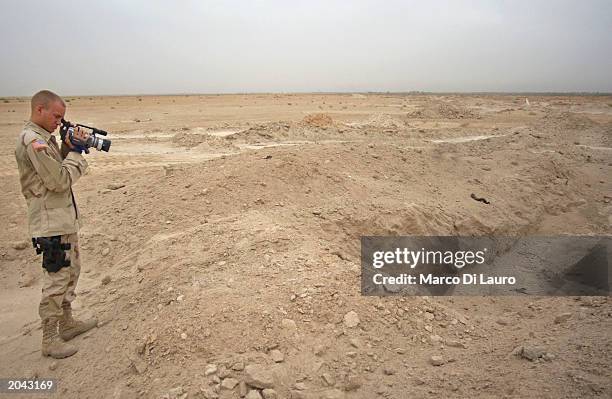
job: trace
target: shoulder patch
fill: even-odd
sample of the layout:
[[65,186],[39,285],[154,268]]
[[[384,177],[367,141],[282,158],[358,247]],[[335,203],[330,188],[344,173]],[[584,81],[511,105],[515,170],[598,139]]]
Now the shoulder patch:
[[22,134],[23,139],[22,140],[23,144],[26,146],[36,140],[40,140],[44,142],[46,145],[46,143],[43,137],[39,134],[33,131],[29,130],[25,130]]
[[33,149],[38,152],[41,151],[42,151],[48,147],[47,143],[42,139],[36,139],[30,143]]

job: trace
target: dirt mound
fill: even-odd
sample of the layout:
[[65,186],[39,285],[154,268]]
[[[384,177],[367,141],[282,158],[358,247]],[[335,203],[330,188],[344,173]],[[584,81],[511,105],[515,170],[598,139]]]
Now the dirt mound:
[[426,106],[406,114],[407,118],[420,119],[470,119],[479,117],[477,113],[465,107],[461,107],[445,103],[440,103],[433,106]]
[[564,112],[556,115],[551,115],[552,118],[555,119],[558,126],[564,129],[571,130],[584,130],[593,128],[598,126],[598,123],[593,120],[587,116],[582,114],[570,112]]
[[379,113],[370,116],[367,120],[359,124],[360,126],[365,127],[370,127],[384,129],[400,129],[405,127],[405,123],[394,116],[389,114]]
[[316,114],[309,114],[302,119],[303,123],[309,126],[320,128],[325,128],[333,125],[333,119],[328,114],[322,113],[318,113]]
[[245,142],[249,143],[266,142],[274,140],[285,140],[294,134],[290,133],[295,130],[295,124],[293,123],[281,121],[276,121],[274,122],[260,123],[250,127],[245,130],[227,137],[228,140],[235,142]]
[[233,148],[233,143],[224,137],[218,137],[205,134],[198,134],[183,132],[179,132],[172,137],[172,143],[182,147],[192,148],[198,146],[204,145],[208,148],[217,149],[221,148],[226,149]]
[[437,111],[440,116],[446,119],[453,119],[474,118],[477,116],[474,112],[468,109],[463,107],[459,107],[448,104],[440,104]]

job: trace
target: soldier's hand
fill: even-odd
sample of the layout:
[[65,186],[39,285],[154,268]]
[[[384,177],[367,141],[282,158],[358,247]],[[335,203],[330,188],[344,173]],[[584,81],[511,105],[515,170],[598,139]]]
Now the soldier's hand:
[[[89,135],[85,130],[78,126],[73,126],[74,128],[73,135],[72,135],[74,140],[81,143],[85,143],[88,139]],[[71,149],[73,149],[75,145],[71,142],[69,135],[66,135],[65,139],[64,140],[65,144]]]
[[63,144],[66,145],[69,149],[73,149],[74,146],[73,145],[70,141],[69,135],[67,133],[66,136],[64,138]]
[[82,143],[86,143],[87,139],[88,139],[89,135],[84,129],[78,126],[77,125],[74,129],[73,138],[78,142]]

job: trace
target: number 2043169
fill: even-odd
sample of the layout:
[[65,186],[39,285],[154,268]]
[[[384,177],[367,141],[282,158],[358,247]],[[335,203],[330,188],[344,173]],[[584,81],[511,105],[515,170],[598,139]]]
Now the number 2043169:
[[54,379],[0,379],[0,393],[23,392],[55,392],[57,384]]

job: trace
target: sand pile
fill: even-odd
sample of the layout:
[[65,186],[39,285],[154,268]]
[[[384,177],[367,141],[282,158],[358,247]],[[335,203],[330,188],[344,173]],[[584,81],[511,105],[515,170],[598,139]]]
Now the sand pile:
[[400,129],[405,127],[405,123],[390,114],[379,113],[371,116],[364,122],[360,124],[361,126],[385,129]]
[[197,134],[191,133],[181,132],[176,134],[172,138],[172,143],[179,146],[184,147],[192,148],[204,144],[211,148],[229,148],[233,147],[232,143],[224,137],[219,137],[213,136],[206,134]]
[[413,119],[465,119],[476,118],[479,116],[473,111],[464,107],[460,107],[446,103],[441,103],[437,105],[420,109],[407,113],[406,117]]
[[310,114],[303,118],[303,122],[307,125],[314,127],[321,128],[325,128],[333,125],[333,120],[328,114],[322,113],[315,114]]

